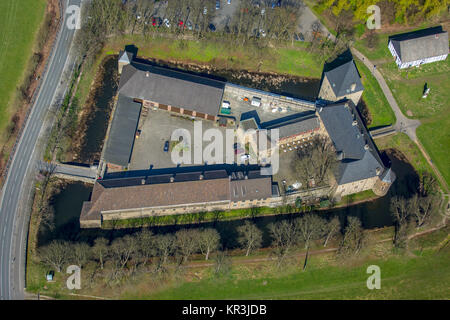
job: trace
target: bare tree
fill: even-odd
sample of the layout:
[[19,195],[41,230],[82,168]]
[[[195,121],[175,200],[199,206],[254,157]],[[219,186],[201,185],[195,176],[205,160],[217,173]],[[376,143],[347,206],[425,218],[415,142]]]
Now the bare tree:
[[106,239],[102,237],[94,239],[94,246],[92,247],[92,251],[94,255],[98,258],[100,264],[100,268],[103,269],[104,267],[104,263],[108,255],[108,247],[109,241]]
[[262,234],[261,230],[257,228],[255,224],[249,221],[245,221],[244,225],[237,227],[237,231],[239,235],[238,240],[239,244],[246,250],[246,257],[254,250],[261,247],[262,243]]
[[392,215],[394,219],[395,225],[394,246],[398,248],[403,248],[407,247],[408,240],[409,224],[409,219],[411,213],[417,210],[417,194],[413,199],[408,201],[407,199],[400,197],[394,197],[391,199],[390,210]]
[[306,268],[309,255],[309,249],[311,240],[318,238],[323,234],[323,229],[325,224],[325,220],[312,213],[306,213],[301,217],[295,220],[295,226],[298,231],[298,235],[300,239],[305,245],[306,253],[303,268],[304,271]]
[[198,250],[198,240],[199,234],[197,230],[180,229],[182,230],[177,231],[175,235],[176,241],[177,252],[181,255],[182,259],[181,263],[185,263],[189,260],[187,259]]
[[166,263],[168,258],[175,250],[176,243],[175,242],[175,237],[171,234],[166,234],[164,235],[157,235],[155,238],[155,246],[157,254],[159,257],[159,268],[163,268]]
[[216,229],[210,228],[206,228],[208,229],[201,230],[198,235],[197,239],[198,243],[197,245],[200,250],[205,257],[205,260],[208,260],[210,253],[211,253],[218,249],[218,248],[220,244],[220,236]]
[[124,236],[124,237],[117,239],[113,241],[110,247],[111,251],[111,259],[113,263],[112,274],[112,280],[117,279],[123,272],[128,263],[137,250],[137,243],[136,238],[129,235]]
[[347,219],[347,224],[343,238],[341,242],[338,250],[338,254],[342,256],[346,256],[357,255],[361,250],[364,246],[366,241],[365,234],[360,221],[358,217],[348,216]]
[[147,263],[151,256],[154,256],[156,252],[155,245],[155,238],[152,232],[148,229],[144,229],[137,234],[138,250],[138,254],[141,259],[143,259],[143,266]]
[[333,238],[340,230],[340,222],[338,217],[336,216],[326,223],[324,232],[325,234],[325,240],[323,246],[326,247],[329,240]]
[[284,220],[283,221],[269,224],[268,227],[270,233],[273,240],[272,245],[274,248],[274,253],[276,256],[278,261],[276,266],[280,267],[285,260],[291,247],[295,245],[298,239],[297,229],[292,221]]
[[87,243],[81,242],[76,242],[78,243],[74,243],[70,244],[71,257],[77,265],[81,268],[86,264],[90,257],[91,252],[91,248]]
[[302,148],[298,149],[298,157],[294,163],[295,168],[299,179],[303,181],[307,186],[310,179],[314,179],[315,183],[319,185],[325,183],[326,175],[334,169],[337,163],[335,150],[330,139],[324,136],[315,136],[309,144]]
[[223,251],[218,251],[214,258],[214,274],[217,276],[222,276],[228,274],[231,270],[231,260],[227,252]]
[[67,262],[70,256],[70,251],[69,244],[65,241],[55,240],[49,244],[39,249],[38,254],[41,260],[47,265],[56,269],[57,272],[61,272],[62,269]]
[[319,217],[313,213],[308,213],[295,220],[295,225],[297,229],[300,240],[304,243],[305,249],[309,249],[310,244],[311,240],[318,238],[323,234],[324,224],[325,226],[325,220]]

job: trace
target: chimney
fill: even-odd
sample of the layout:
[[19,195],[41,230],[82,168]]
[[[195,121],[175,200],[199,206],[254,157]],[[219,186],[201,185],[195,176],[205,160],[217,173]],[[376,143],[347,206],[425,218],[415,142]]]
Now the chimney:
[[352,92],[355,91],[356,87],[356,83],[352,83],[350,88]]

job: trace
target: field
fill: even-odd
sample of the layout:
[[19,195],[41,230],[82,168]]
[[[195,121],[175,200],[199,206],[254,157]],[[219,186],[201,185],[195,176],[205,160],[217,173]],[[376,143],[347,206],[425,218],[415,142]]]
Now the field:
[[[446,245],[448,229],[444,229],[439,231],[411,241],[410,247],[414,248],[409,255],[391,255],[387,246],[381,245],[375,246],[372,251],[381,257],[351,260],[344,263],[335,261],[331,254],[311,256],[306,273],[300,270],[303,261],[302,257],[288,270],[279,273],[273,268],[270,272],[266,265],[267,270],[260,266],[249,265],[245,266],[237,265],[230,276],[223,278],[206,278],[202,280],[183,283],[150,295],[138,291],[144,286],[138,285],[121,296],[122,298],[173,299],[448,299],[449,295],[448,282],[450,278],[450,248]],[[369,265],[378,265],[381,270],[381,290],[369,290],[366,285],[368,275],[366,271]]]
[[[408,117],[418,119],[423,123],[417,130],[417,136],[449,185],[450,182],[450,167],[448,161],[450,155],[448,147],[450,143],[450,84],[449,79],[450,63],[449,59],[439,62],[424,65],[419,68],[413,68],[399,71],[387,47],[388,34],[380,34],[379,44],[373,49],[368,48],[365,41],[361,40],[356,43],[356,48],[377,64],[377,69],[382,73],[396,100],[403,113]],[[425,86],[431,90],[427,98],[422,98]]]
[[139,49],[138,55],[149,58],[190,63],[191,62],[206,64],[217,68],[266,72],[272,72],[297,76],[306,77],[320,78],[323,67],[323,61],[315,54],[307,50],[307,45],[303,43],[295,43],[291,45],[272,47],[270,46],[263,49],[259,49],[250,44],[244,46],[231,44],[227,42],[212,39],[199,41],[174,39],[156,38],[152,39],[136,35],[111,39],[106,45],[106,51],[110,53],[117,53],[125,47],[125,45],[132,43]]
[[371,115],[372,121],[368,127],[373,128],[394,124],[396,119],[395,120],[395,115],[391,108],[378,83],[369,70],[364,64],[357,60],[355,60],[358,70],[361,76],[361,80],[363,84],[364,88],[362,97],[367,106]]
[[0,3],[0,28],[1,32],[0,39],[0,111],[0,135],[3,141],[4,135],[4,131],[8,124],[11,116],[19,107],[13,104],[13,98],[17,88],[22,80],[24,76],[28,61],[32,53],[33,44],[35,36],[44,15],[46,0],[2,0]]

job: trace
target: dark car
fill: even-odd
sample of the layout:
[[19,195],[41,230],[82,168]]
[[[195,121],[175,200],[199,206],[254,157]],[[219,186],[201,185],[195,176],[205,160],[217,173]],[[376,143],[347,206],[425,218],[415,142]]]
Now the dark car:
[[297,41],[304,42],[305,40],[305,39],[302,33],[295,33],[294,36],[294,40]]
[[216,29],[216,28],[213,24],[209,24],[209,27],[210,31],[214,32]]
[[157,27],[159,27],[162,23],[162,19],[159,17],[153,17],[152,20],[152,26]]
[[166,141],[164,145],[164,152],[168,152],[169,148],[169,141]]

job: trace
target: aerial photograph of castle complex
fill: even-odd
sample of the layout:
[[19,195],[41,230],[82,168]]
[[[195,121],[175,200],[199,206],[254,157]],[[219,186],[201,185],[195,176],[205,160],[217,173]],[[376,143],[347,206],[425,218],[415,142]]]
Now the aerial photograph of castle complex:
[[385,300],[450,300],[449,192],[450,172],[450,65],[449,58],[450,2],[429,0],[2,0],[0,7],[2,38],[0,45],[0,300],[90,300],[148,300],[148,307],[172,318],[283,318],[294,312],[295,304],[275,300]]

